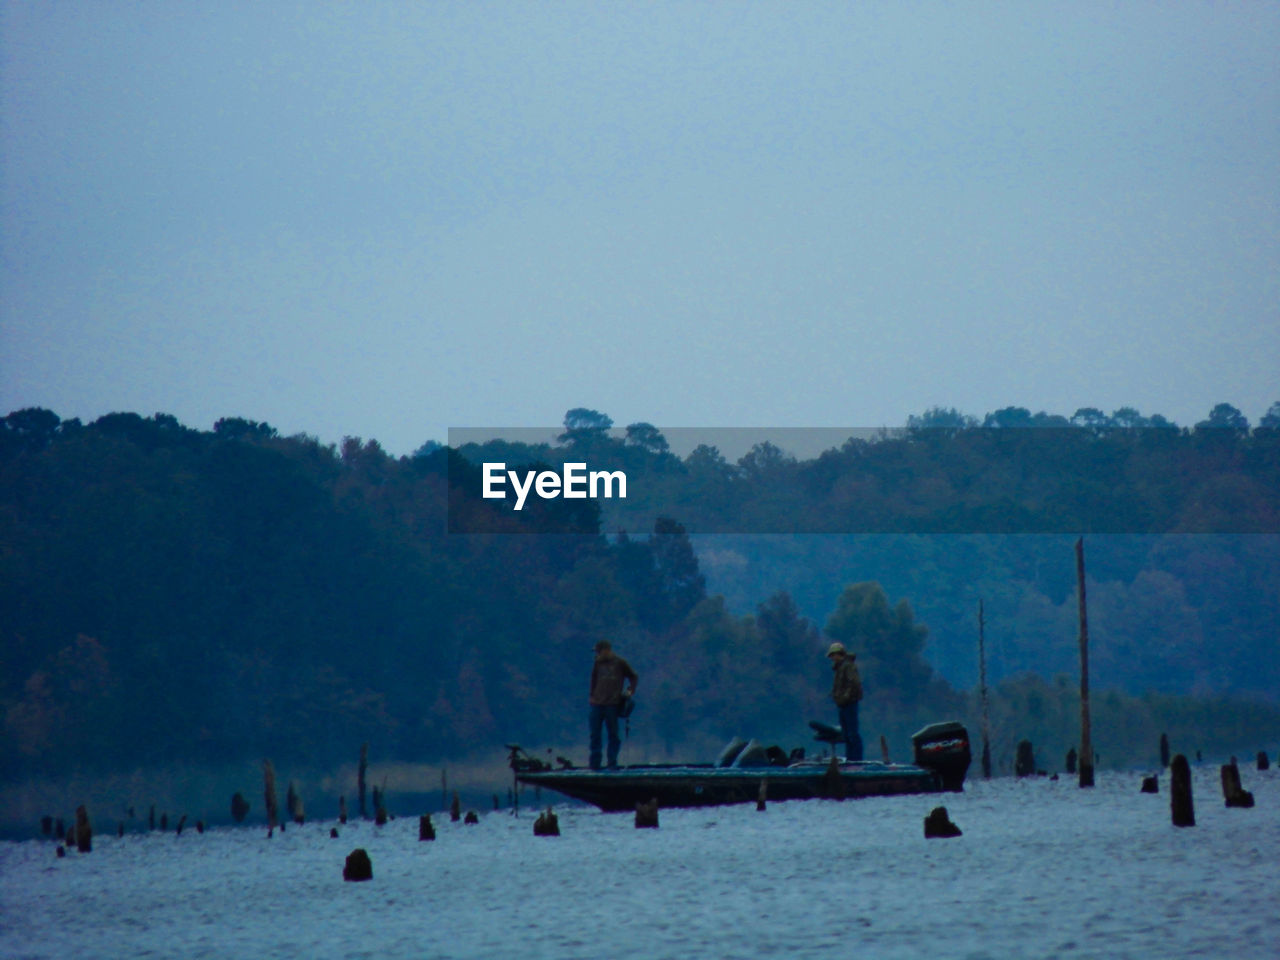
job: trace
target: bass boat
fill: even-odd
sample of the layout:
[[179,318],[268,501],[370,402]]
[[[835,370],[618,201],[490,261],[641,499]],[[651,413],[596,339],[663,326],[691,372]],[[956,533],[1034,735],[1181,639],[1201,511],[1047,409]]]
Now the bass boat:
[[[596,770],[575,767],[561,756],[556,767],[509,743],[509,763],[518,782],[551,789],[608,811],[633,811],[637,804],[657,800],[660,807],[699,807],[757,801],[763,791],[768,800],[861,797],[961,791],[972,756],[967,729],[957,721],[929,725],[912,736],[914,764],[901,764],[876,761],[850,761],[837,757],[805,758],[801,747],[788,756],[776,747],[765,748],[756,741],[733,740],[714,762],[695,764],[643,764]],[[840,729],[812,720],[817,739],[833,745],[844,742]]]

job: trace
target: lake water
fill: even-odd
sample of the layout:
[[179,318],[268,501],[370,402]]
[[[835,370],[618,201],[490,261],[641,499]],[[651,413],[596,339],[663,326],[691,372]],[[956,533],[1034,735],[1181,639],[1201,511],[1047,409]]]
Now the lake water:
[[[267,839],[264,830],[246,827],[95,838],[93,853],[56,858],[54,844],[38,840],[0,843],[0,956],[22,958],[98,957],[643,958],[863,957],[870,958],[1143,957],[1279,957],[1280,944],[1280,776],[1246,766],[1241,773],[1258,804],[1250,810],[1225,809],[1215,766],[1195,770],[1196,828],[1171,827],[1166,776],[1156,796],[1139,794],[1139,775],[1100,773],[1097,788],[1081,791],[1072,780],[972,780],[964,794],[784,803],[662,812],[659,830],[636,830],[631,816],[558,805],[561,837],[533,837],[533,811],[486,813],[475,827],[434,815],[438,840],[418,843],[416,817],[403,816],[383,827],[351,822],[330,840],[331,822],[313,822]],[[944,803],[964,837],[924,841],[922,817]],[[370,852],[375,879],[364,884],[342,881],[344,857],[357,846]]]

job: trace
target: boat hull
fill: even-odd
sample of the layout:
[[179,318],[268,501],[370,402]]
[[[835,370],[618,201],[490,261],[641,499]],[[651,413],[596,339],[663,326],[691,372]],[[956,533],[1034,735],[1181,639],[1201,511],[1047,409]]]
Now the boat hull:
[[657,799],[660,807],[699,807],[751,802],[758,798],[763,781],[769,801],[842,797],[849,798],[942,792],[944,784],[935,772],[915,766],[869,762],[840,764],[837,781],[832,779],[826,766],[811,764],[787,767],[641,766],[599,771],[576,769],[517,773],[519,782],[553,790],[611,812],[635,810],[635,804]]

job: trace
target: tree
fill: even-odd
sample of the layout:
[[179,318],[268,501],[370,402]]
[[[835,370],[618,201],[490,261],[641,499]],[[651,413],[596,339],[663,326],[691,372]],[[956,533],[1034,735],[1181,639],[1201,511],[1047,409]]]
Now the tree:
[[1136,408],[1125,406],[1114,411],[1111,418],[1113,425],[1119,428],[1140,428],[1150,426],[1150,420],[1142,416]]
[[756,444],[738,460],[738,465],[743,476],[754,481],[767,483],[780,478],[788,468],[795,467],[796,458],[767,440]]
[[1100,409],[1092,407],[1079,408],[1070,418],[1071,425],[1085,429],[1098,430],[1111,426],[1111,421]]
[[669,451],[668,441],[656,427],[646,422],[635,422],[626,427],[626,444],[637,446],[656,454],[663,454]]
[[1249,424],[1247,419],[1242,412],[1230,404],[1226,403],[1219,403],[1212,408],[1207,419],[1194,425],[1197,431],[1204,429],[1226,429],[1238,434],[1248,433]]
[[1264,428],[1271,430],[1280,430],[1280,400],[1270,406],[1259,422],[1258,426]]
[[861,582],[847,586],[838,599],[836,608],[826,622],[825,633],[857,655],[867,689],[906,706],[914,705],[925,693],[932,677],[932,669],[922,656],[928,632],[927,627],[916,623],[909,604],[905,599],[892,608],[883,587],[878,582]]
[[949,434],[957,430],[973,428],[978,425],[977,419],[961,412],[955,408],[945,408],[935,405],[919,416],[913,415],[908,417],[907,426],[910,431],[935,430],[944,431]]
[[27,408],[11,413],[0,422],[0,453],[7,457],[20,451],[37,452],[46,448],[52,443],[61,423],[60,418],[54,412],[41,408]]
[[571,409],[566,412],[563,422],[565,429],[557,438],[561,443],[576,443],[584,440],[602,437],[613,425],[613,420],[606,415],[595,410],[580,407]]
[[262,440],[271,439],[277,436],[277,431],[267,423],[236,417],[220,418],[214,425],[213,431],[216,436],[222,439],[255,439]]
[[803,672],[821,650],[821,641],[816,626],[807,618],[802,616],[788,591],[779,591],[757,606],[756,623],[771,666],[782,674]]
[[672,619],[679,619],[706,596],[705,577],[701,574],[697,558],[683,525],[668,517],[659,517],[655,522],[654,533],[648,538],[654,564]]
[[1034,425],[1033,415],[1027,408],[1010,406],[987,414],[982,423],[983,428],[1008,428],[1029,427]]

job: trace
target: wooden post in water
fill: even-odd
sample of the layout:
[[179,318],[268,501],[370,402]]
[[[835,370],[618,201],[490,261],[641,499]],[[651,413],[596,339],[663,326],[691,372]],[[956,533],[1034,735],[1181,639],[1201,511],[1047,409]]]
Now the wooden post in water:
[[460,799],[457,791],[454,789],[450,806],[450,816],[451,822],[458,822],[461,817]]
[[348,815],[346,803],[345,799],[345,795],[340,795],[339,802],[339,819],[340,823],[345,825],[347,823]]
[[1189,827],[1195,825],[1194,811],[1189,763],[1184,755],[1178,754],[1172,758],[1170,770],[1171,816],[1174,827]]
[[359,757],[358,774],[358,789],[359,815],[362,820],[368,818],[366,802],[366,775],[368,763],[368,742],[361,745]]
[[80,805],[77,809],[75,815],[76,819],[74,831],[74,838],[77,849],[80,853],[87,853],[92,851],[92,829],[85,805]]
[[978,615],[979,635],[980,682],[980,691],[982,711],[982,739],[983,745],[981,759],[981,763],[984,779],[991,779],[990,737],[989,732],[989,702],[985,668],[985,640],[984,633],[985,623],[983,602],[980,598]]
[[304,806],[292,780],[290,781],[287,790],[286,805],[290,820],[299,825],[303,824],[305,819]]
[[887,765],[890,763],[889,750],[885,735],[881,734],[880,737],[880,744],[883,763]]
[[1079,760],[1079,787],[1094,787],[1094,754],[1091,738],[1091,729],[1089,701],[1088,646],[1088,631],[1083,536],[1077,540],[1075,547],[1078,585],[1079,641],[1081,669],[1081,746]]
[[1250,808],[1254,806],[1254,798],[1252,793],[1243,789],[1236,760],[1233,756],[1230,763],[1221,767],[1221,780],[1226,807],[1233,807]]
[[639,829],[648,828],[655,829],[659,827],[658,800],[654,797],[648,803],[636,802],[634,826]]
[[757,801],[757,811],[766,811],[767,787],[767,778],[762,778],[759,787]]
[[277,799],[275,785],[275,772],[270,759],[263,759],[264,794],[269,830],[269,835],[273,832],[278,823]]
[[1029,740],[1023,739],[1017,743],[1015,761],[1015,776],[1020,778],[1032,776],[1036,773],[1033,746]]

